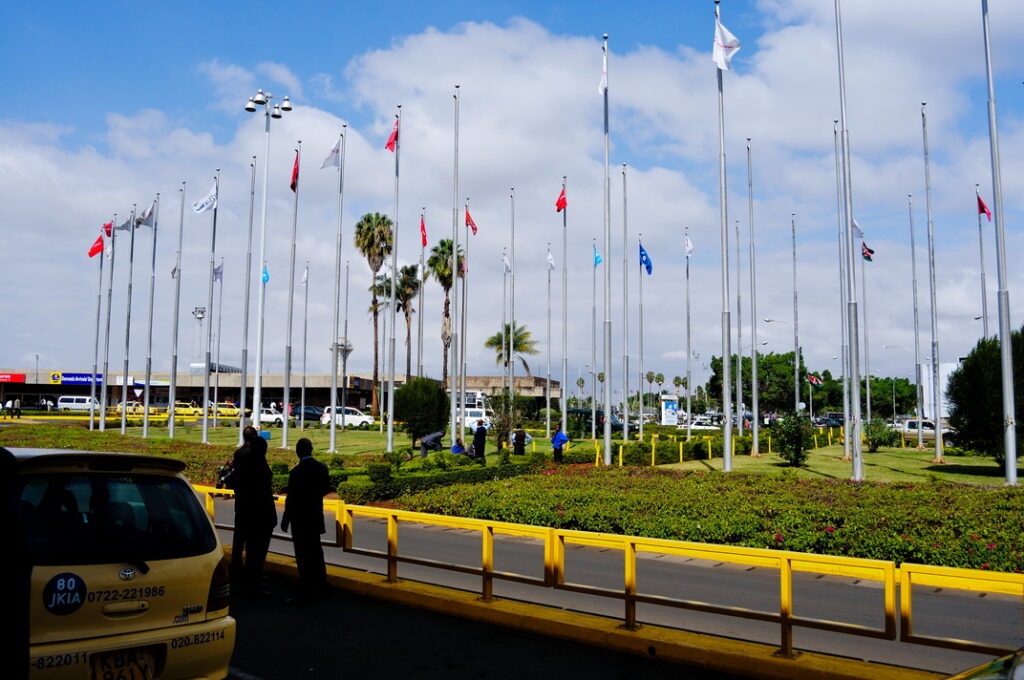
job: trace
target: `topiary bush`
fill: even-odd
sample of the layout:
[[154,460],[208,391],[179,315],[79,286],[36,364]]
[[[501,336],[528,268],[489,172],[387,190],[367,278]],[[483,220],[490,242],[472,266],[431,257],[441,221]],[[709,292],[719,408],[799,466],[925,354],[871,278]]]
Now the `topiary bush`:
[[808,417],[791,415],[773,425],[773,433],[775,437],[775,445],[781,457],[788,462],[790,466],[799,467],[803,466],[810,450],[813,446],[813,427]]
[[392,466],[388,463],[373,463],[366,466],[367,476],[371,482],[378,483],[383,483],[392,480]]
[[439,382],[426,378],[414,378],[395,391],[395,420],[404,423],[404,428],[410,435],[410,441],[414,442],[421,437],[437,431],[445,431],[450,413],[450,400]]

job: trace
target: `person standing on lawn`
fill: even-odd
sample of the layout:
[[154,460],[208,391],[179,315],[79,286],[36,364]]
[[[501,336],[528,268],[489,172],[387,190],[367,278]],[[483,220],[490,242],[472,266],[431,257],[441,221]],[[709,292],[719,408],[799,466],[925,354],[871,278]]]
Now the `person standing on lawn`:
[[289,473],[288,491],[285,501],[285,508],[281,523],[282,530],[287,531],[291,527],[295,556],[300,578],[299,591],[293,601],[311,601],[314,597],[328,593],[324,555],[320,537],[326,530],[323,511],[323,499],[331,490],[328,469],[323,463],[312,458],[313,444],[308,438],[300,438],[296,445],[296,452],[299,462]]
[[553,459],[555,463],[563,463],[563,447],[569,440],[568,436],[564,433],[561,422],[559,423],[555,433],[552,437],[551,441],[553,449]]
[[512,440],[513,454],[518,456],[525,455],[525,449],[527,442],[527,434],[523,429],[521,424],[517,424],[516,429],[513,433],[511,438]]
[[484,426],[484,422],[482,419],[477,421],[477,427],[474,433],[473,442],[473,454],[477,461],[486,465],[485,453],[487,430]]

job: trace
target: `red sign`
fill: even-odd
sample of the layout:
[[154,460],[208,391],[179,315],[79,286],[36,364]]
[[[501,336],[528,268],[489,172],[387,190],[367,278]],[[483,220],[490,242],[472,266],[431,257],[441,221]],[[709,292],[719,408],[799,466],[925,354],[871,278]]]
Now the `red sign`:
[[0,373],[0,383],[26,383],[26,374],[4,373]]

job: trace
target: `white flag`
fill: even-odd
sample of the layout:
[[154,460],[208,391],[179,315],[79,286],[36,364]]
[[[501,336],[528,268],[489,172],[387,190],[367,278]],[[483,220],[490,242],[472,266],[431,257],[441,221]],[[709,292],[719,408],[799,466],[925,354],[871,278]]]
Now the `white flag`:
[[214,278],[214,281],[223,281],[223,263],[215,267],[213,274]]
[[607,76],[608,68],[608,61],[607,46],[602,44],[603,60],[603,64],[601,76],[598,89],[598,93],[602,95],[606,93],[608,88],[608,80]]
[[553,270],[556,268],[550,249],[547,253],[547,262],[549,270]]
[[123,223],[114,227],[115,231],[116,230],[128,231],[131,227],[131,216],[129,216]]
[[502,254],[502,261],[506,272],[511,272],[512,268],[511,264],[506,254]]
[[308,266],[306,266],[301,280],[301,284],[306,287],[308,280],[308,275],[309,271]]
[[178,274],[178,266],[176,265],[172,268],[171,272],[171,276],[172,280],[177,278]]
[[208,195],[199,201],[193,204],[193,209],[194,213],[198,214],[217,207],[218,198],[217,193],[217,182],[215,181]]
[[340,156],[341,140],[340,138],[331,149],[322,163],[321,170],[330,167],[340,167]]
[[860,239],[864,239],[864,235],[862,231],[857,223],[855,219],[852,222],[852,227],[855,238]]
[[154,227],[155,221],[155,201],[139,216],[137,217],[136,222],[137,226],[143,226]]
[[685,253],[686,257],[690,257],[690,256],[694,250],[694,247],[691,240],[689,239],[688,235],[685,235]]
[[716,21],[715,34],[713,48],[713,61],[720,70],[729,70],[731,58],[740,49],[741,45],[740,41],[724,27],[716,16]]

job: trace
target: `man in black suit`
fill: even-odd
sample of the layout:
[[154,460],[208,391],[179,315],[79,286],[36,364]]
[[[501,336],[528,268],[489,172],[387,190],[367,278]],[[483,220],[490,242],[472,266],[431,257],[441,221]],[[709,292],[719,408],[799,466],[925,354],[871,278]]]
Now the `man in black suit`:
[[231,486],[235,491],[235,537],[232,559],[235,567],[242,566],[238,560],[244,547],[244,579],[247,593],[262,598],[271,594],[262,586],[262,573],[273,530],[277,523],[277,517],[272,486],[272,473],[266,458],[267,443],[251,425],[242,433],[247,443],[235,453]]
[[473,442],[473,454],[477,462],[484,465],[486,464],[485,452],[486,446],[487,429],[484,426],[484,422],[482,419],[477,421],[477,427],[474,433]]
[[322,498],[331,491],[327,466],[312,457],[313,445],[309,439],[303,438],[296,443],[296,453],[300,461],[289,473],[288,491],[281,526],[286,532],[291,525],[295,556],[300,578],[300,585],[296,601],[310,601],[315,595],[327,593],[326,574],[323,550],[320,537],[325,531]]

